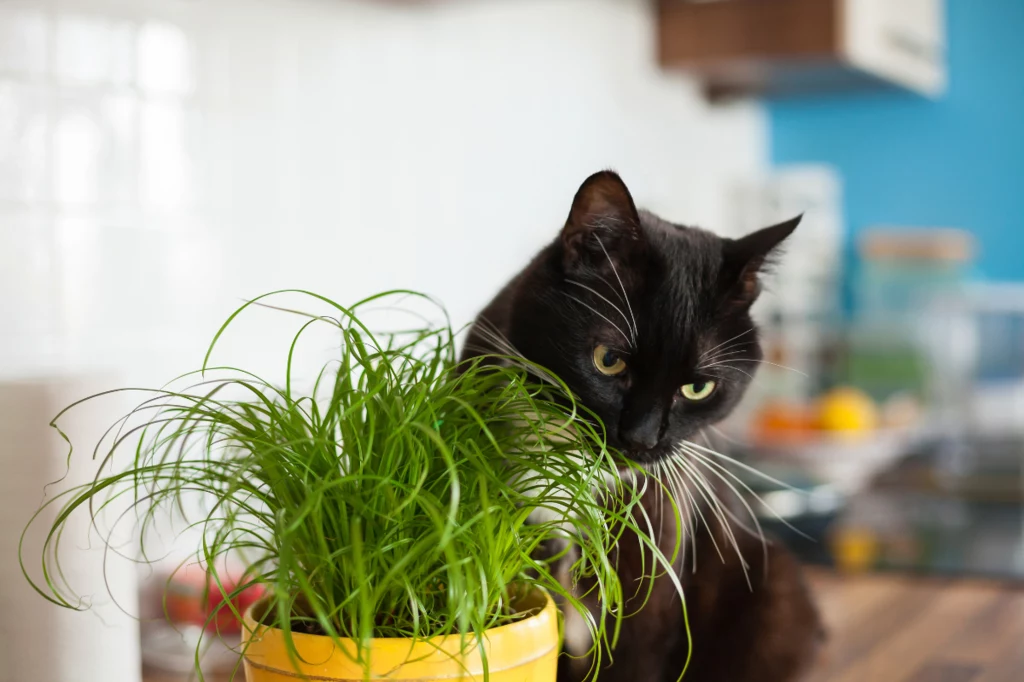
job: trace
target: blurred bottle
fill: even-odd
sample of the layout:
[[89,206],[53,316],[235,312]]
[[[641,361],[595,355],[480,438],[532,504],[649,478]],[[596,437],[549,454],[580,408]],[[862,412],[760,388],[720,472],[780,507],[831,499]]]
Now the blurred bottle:
[[740,187],[735,204],[737,215],[732,237],[803,214],[801,225],[784,244],[782,265],[765,278],[763,292],[752,311],[760,327],[766,362],[757,367],[758,377],[732,423],[737,429],[745,430],[755,416],[757,406],[767,401],[784,401],[796,404],[807,403],[822,389],[830,351],[835,345],[835,335],[841,314],[840,299],[843,270],[842,180],[833,168],[823,165],[795,165],[778,169],[766,177]]
[[865,232],[858,241],[859,262],[853,288],[854,305],[846,368],[846,380],[869,392],[876,400],[885,400],[897,393],[911,393],[928,402],[934,410],[956,415],[963,407],[958,400],[970,379],[972,355],[969,341],[963,337],[971,328],[957,312],[962,310],[973,265],[974,245],[972,236],[963,230],[875,228]]

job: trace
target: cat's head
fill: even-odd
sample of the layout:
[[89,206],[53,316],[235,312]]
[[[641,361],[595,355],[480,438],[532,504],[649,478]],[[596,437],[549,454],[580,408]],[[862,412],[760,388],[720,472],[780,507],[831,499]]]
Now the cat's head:
[[799,218],[755,232],[740,239],[727,239],[700,229],[676,225],[637,209],[627,188],[617,174],[606,171],[591,176],[580,186],[560,237],[520,276],[509,312],[507,335],[522,355],[556,372],[605,423],[611,444],[639,462],[652,462],[671,454],[680,442],[728,415],[742,396],[763,358],[749,310],[760,290],[760,276],[779,245],[796,229]]

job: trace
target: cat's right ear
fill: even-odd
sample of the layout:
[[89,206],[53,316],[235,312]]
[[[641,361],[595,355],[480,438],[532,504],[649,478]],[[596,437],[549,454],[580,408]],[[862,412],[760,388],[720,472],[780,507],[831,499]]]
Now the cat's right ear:
[[576,193],[569,216],[561,234],[565,267],[569,272],[583,268],[602,270],[616,267],[644,247],[639,215],[629,191],[620,177],[612,171],[602,171],[592,175],[584,181]]

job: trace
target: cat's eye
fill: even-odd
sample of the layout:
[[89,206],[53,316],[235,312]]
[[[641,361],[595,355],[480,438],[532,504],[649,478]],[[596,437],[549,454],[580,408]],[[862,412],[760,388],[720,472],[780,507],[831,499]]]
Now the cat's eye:
[[598,371],[607,376],[613,376],[621,374],[626,368],[626,364],[619,354],[603,345],[597,345],[593,352],[593,362]]
[[688,400],[696,402],[704,400],[711,396],[716,387],[715,381],[702,381],[684,385],[680,390],[682,396]]

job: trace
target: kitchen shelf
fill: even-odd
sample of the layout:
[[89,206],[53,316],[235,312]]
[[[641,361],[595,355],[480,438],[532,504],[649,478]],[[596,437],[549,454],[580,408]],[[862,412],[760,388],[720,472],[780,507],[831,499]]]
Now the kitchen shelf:
[[900,89],[938,98],[946,87],[944,0],[658,0],[658,44],[660,64],[666,69],[683,71],[700,77],[712,99],[734,96],[782,97],[803,94],[871,89]]

